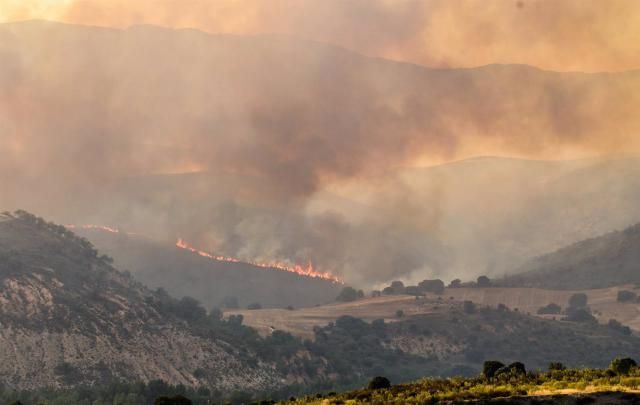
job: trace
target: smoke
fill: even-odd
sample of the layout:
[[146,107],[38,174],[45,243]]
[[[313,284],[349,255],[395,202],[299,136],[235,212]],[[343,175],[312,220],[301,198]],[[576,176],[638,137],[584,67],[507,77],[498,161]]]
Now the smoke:
[[273,33],[285,34],[338,45],[372,56],[378,56],[436,67],[471,67],[494,63],[521,63],[561,71],[619,71],[640,68],[640,50],[637,39],[640,33],[640,6],[636,0],[562,0],[494,0],[489,3],[482,0],[275,0],[267,2],[256,0],[191,0],[178,3],[172,0],[34,0],[27,2],[16,0],[5,0],[0,7],[0,20],[11,20],[41,18],[76,23],[125,28],[134,24],[151,24],[179,28],[190,27],[213,33],[256,34]]
[[[434,70],[363,57],[340,48],[277,36],[241,37],[142,26],[121,30],[32,22],[0,27],[0,102],[2,207],[22,207],[64,223],[96,222],[125,227],[169,239],[179,235],[217,253],[255,260],[285,260],[304,264],[310,259],[322,270],[336,271],[351,280],[373,282],[417,273],[429,276],[446,274],[461,250],[451,248],[444,211],[447,207],[448,183],[434,181],[424,190],[396,174],[427,159],[450,160],[475,152],[509,154],[539,158],[578,154],[602,154],[638,151],[640,73],[604,74],[559,74],[522,66],[493,66],[477,69]],[[338,204],[322,203],[332,188],[351,185],[356,192]],[[202,169],[198,175],[170,175],[195,168]],[[368,193],[368,198],[358,201],[359,192]]]

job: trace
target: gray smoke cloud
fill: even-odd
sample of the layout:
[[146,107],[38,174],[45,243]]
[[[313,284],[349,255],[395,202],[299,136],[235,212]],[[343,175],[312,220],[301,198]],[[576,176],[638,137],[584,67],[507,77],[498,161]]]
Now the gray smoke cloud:
[[[0,29],[0,103],[2,207],[28,209],[61,222],[101,222],[127,227],[167,239],[180,235],[219,253],[254,260],[312,261],[322,269],[335,271],[356,282],[375,282],[413,274],[446,275],[462,249],[453,249],[446,236],[447,181],[431,183],[426,192],[397,174],[425,158],[449,160],[467,154],[491,152],[536,157],[578,152],[602,154],[637,150],[640,118],[637,114],[640,74],[558,74],[524,66],[492,66],[476,69],[435,70],[364,57],[336,47],[275,36],[213,36],[190,30],[177,31],[145,26],[119,30],[35,22],[3,25]],[[336,198],[328,190],[341,183],[372,191],[367,203],[334,200],[335,205],[318,203],[323,198]],[[170,175],[195,169],[200,174]]]

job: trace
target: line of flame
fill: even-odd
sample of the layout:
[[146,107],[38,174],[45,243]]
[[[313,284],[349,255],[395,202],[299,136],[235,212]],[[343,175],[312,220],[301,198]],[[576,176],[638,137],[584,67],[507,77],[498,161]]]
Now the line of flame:
[[[184,240],[180,238],[176,243],[177,248],[184,249],[209,259],[217,261],[237,263],[246,263],[258,267],[268,269],[273,269],[295,273],[302,276],[313,278],[319,278],[341,284],[345,283],[339,277],[329,272],[324,272],[316,271],[310,261],[306,267],[300,265],[288,266],[282,263],[274,262],[265,263],[238,259],[237,258],[214,255],[205,251],[199,250],[191,246]],[[101,225],[88,224],[80,225],[69,224],[64,226],[69,229],[80,229],[97,230],[117,234],[136,235],[135,233],[125,232],[117,228]]]
[[180,238],[176,243],[177,248],[184,249],[203,257],[218,261],[237,263],[247,263],[257,267],[269,269],[275,269],[295,273],[299,275],[314,278],[318,278],[331,281],[336,283],[343,284],[343,281],[337,276],[329,272],[324,272],[316,271],[310,261],[306,267],[300,265],[288,266],[282,263],[272,262],[267,263],[242,260],[236,258],[216,255],[195,248],[188,244],[185,240]]

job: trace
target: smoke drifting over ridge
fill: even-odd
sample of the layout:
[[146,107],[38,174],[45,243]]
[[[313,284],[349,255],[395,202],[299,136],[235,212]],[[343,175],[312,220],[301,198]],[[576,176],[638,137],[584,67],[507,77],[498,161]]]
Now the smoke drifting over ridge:
[[169,0],[4,0],[0,8],[0,22],[30,19],[48,19],[73,23],[125,28],[135,24],[152,24],[177,28],[195,28],[212,33],[254,34],[279,33],[335,44],[372,56],[378,56],[436,67],[471,67],[494,63],[521,63],[559,71],[619,71],[640,68],[640,4],[634,0],[493,0],[489,2],[482,0],[277,0],[268,1],[252,0],[187,0],[183,1]]
[[[352,280],[383,280],[416,272],[443,274],[454,254],[441,240],[442,189],[434,185],[426,199],[416,200],[413,189],[392,174],[427,157],[450,159],[478,150],[546,157],[567,153],[610,153],[638,151],[640,73],[609,74],[557,74],[523,66],[496,66],[467,70],[434,70],[368,58],[337,48],[279,37],[212,36],[189,30],[177,31],[139,26],[124,31],[43,23],[6,24],[0,28],[0,104],[2,207],[24,207],[63,222],[96,222],[147,229],[161,237],[185,236],[218,253],[253,259],[284,259],[299,263],[311,260],[323,270],[332,270]],[[358,219],[327,209],[311,213],[307,206],[319,193],[339,183],[355,183],[378,191],[376,205],[361,207]],[[190,176],[152,176],[191,168],[200,168],[205,172]],[[375,183],[383,174],[390,180]]]

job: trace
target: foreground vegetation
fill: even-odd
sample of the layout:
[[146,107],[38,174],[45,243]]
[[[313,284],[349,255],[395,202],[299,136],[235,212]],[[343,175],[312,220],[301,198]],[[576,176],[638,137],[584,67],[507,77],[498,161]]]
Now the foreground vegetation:
[[[632,359],[615,359],[607,369],[566,369],[559,363],[552,363],[547,372],[526,372],[521,362],[506,366],[496,362],[486,362],[484,372],[478,377],[470,378],[424,379],[414,383],[384,387],[384,378],[377,378],[371,381],[369,387],[341,394],[319,395],[289,400],[290,404],[406,404],[426,404],[448,402],[468,401],[527,396],[540,396],[589,394],[611,392],[621,392],[636,393],[640,392],[640,370]],[[382,383],[382,388],[377,387]]]

